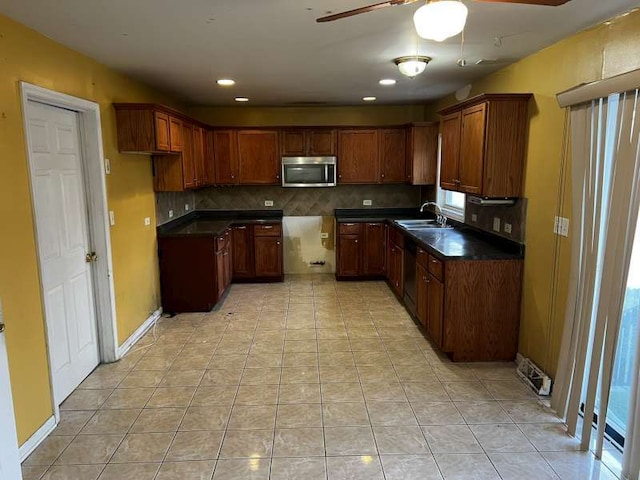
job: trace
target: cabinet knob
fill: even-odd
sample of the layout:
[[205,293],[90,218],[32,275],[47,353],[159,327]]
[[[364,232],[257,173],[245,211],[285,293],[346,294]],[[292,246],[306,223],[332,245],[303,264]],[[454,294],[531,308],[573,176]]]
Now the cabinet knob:
[[385,174],[381,174],[381,178],[384,178],[385,176]]
[[281,245],[279,244],[282,242],[278,241],[276,243],[277,245]]
[[358,240],[355,240],[355,243],[358,243]]

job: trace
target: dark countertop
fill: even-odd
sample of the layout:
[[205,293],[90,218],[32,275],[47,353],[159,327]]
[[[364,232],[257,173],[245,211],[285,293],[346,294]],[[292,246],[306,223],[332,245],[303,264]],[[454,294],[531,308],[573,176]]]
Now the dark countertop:
[[175,220],[157,227],[157,231],[158,237],[201,236],[216,236],[221,234],[228,228],[235,225],[244,224],[261,224],[268,223],[273,224],[282,222],[282,210],[207,210],[197,210]]
[[471,228],[461,223],[450,220],[448,221],[456,227],[451,229],[436,229],[408,230],[396,224],[393,220],[420,218],[433,218],[432,214],[421,214],[415,209],[380,209],[360,210],[336,209],[336,218],[339,223],[385,221],[402,231],[405,236],[413,240],[416,244],[442,260],[493,260],[520,259],[524,258],[524,245],[513,241]]

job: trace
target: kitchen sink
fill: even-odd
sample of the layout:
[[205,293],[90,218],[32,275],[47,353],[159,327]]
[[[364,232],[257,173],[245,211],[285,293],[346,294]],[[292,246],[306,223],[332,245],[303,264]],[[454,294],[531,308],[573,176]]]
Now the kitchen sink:
[[437,223],[435,219],[414,219],[410,220],[396,220],[395,223],[400,226],[408,230],[428,229],[437,228],[453,228],[449,225],[443,226]]

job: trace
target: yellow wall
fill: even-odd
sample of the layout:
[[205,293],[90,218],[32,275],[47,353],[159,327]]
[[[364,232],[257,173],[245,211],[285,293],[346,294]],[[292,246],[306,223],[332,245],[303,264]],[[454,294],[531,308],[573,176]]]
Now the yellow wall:
[[409,123],[416,121],[423,121],[425,112],[424,106],[418,105],[396,106],[384,106],[375,106],[281,107],[253,107],[249,106],[235,107],[193,107],[188,111],[191,115],[206,123],[216,126],[283,126],[364,125],[397,125]]
[[[144,156],[121,155],[117,152],[114,114],[111,102],[140,102],[155,101],[180,106],[157,93],[5,17],[0,15],[0,162],[0,217],[3,223],[3,232],[0,236],[0,296],[7,326],[6,336],[19,439],[21,445],[52,415],[49,386],[42,302],[40,291],[32,208],[19,85],[23,81],[61,92],[98,102],[101,109],[105,156],[111,159],[112,173],[107,179],[109,209],[115,212],[116,224],[111,231],[119,338],[122,343],[159,305],[159,295],[156,248],[154,199],[150,159]],[[151,227],[144,227],[143,217],[152,217]]]
[[[553,376],[555,372],[562,335],[570,266],[570,239],[559,238],[552,234],[554,218],[561,204],[558,197],[565,111],[557,105],[556,94],[579,84],[593,81],[640,68],[640,11],[617,19],[609,25],[602,25],[568,38],[474,83],[471,96],[482,93],[501,93],[530,92],[536,95],[531,103],[525,186],[525,195],[528,199],[523,314],[520,337],[520,353],[531,358]],[[553,245],[559,239],[557,300],[553,306],[551,299],[553,265],[556,261]],[[563,216],[571,217],[570,184],[565,182],[565,201],[561,212]],[[455,102],[454,97],[449,97],[428,109],[427,116],[435,119],[437,110]]]

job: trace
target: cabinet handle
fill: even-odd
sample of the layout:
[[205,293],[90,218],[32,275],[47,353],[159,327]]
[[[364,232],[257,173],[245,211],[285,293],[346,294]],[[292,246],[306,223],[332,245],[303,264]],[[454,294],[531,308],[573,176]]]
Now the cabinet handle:
[[381,224],[373,223],[369,223],[369,226],[378,226]]
[[434,264],[438,264],[439,262],[438,260],[434,259],[433,259],[430,261]]
[[274,227],[272,226],[263,226],[260,228],[265,229],[271,229]]
[[281,245],[279,244],[282,242],[278,241],[276,243],[277,245]]
[[236,229],[241,230],[246,230],[247,227],[245,226],[238,226],[240,227],[235,227]]
[[385,176],[385,174],[381,174],[381,178],[384,178]]

